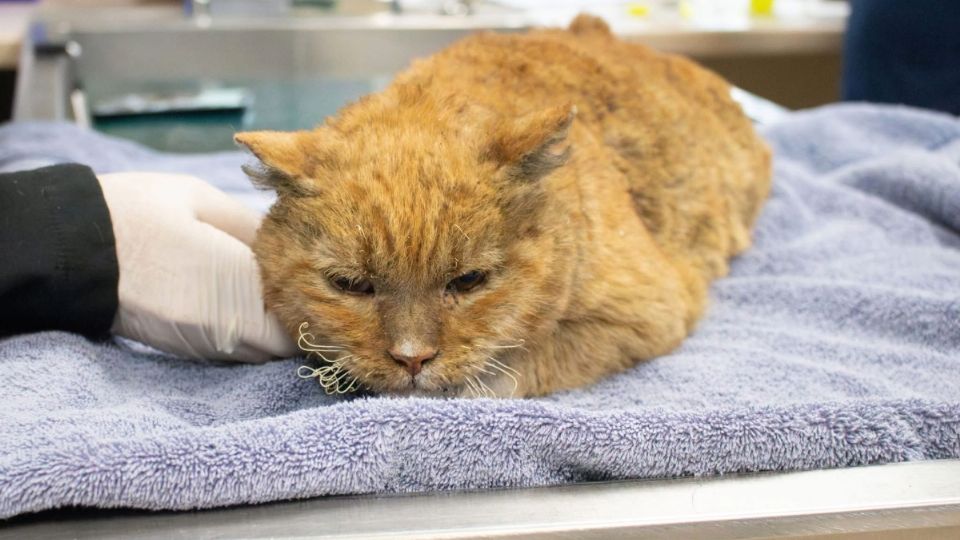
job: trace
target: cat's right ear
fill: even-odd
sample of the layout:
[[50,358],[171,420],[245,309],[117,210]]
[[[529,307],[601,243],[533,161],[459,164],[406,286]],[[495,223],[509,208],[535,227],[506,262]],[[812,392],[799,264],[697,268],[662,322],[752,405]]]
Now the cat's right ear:
[[257,187],[274,190],[280,195],[302,196],[315,193],[315,166],[319,153],[313,132],[305,131],[286,132],[276,131],[255,131],[239,133],[234,136],[234,141],[247,149],[259,160],[258,164],[244,165],[243,170]]
[[564,143],[568,132],[577,112],[576,107],[571,103],[528,114],[516,119],[503,120],[495,129],[492,142],[487,149],[486,156],[505,168],[510,176],[526,182],[533,182],[545,176],[565,163],[570,154],[570,147]]

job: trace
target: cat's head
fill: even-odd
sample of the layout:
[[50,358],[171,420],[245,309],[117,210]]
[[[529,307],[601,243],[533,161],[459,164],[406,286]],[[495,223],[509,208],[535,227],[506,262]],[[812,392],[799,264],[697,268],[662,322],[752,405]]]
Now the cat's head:
[[477,107],[413,100],[406,103],[379,96],[362,100],[314,131],[241,133],[235,139],[258,157],[260,164],[245,169],[255,182],[276,191],[278,198],[262,225],[254,248],[262,272],[266,302],[306,349],[315,349],[335,365],[326,374],[334,387],[362,386],[376,392],[458,395],[485,394],[484,384],[500,395],[511,395],[516,375],[509,364],[535,333],[552,328],[569,295],[572,243],[552,213],[543,180],[565,163],[569,149],[563,141],[576,111],[567,104],[515,118],[499,118]]

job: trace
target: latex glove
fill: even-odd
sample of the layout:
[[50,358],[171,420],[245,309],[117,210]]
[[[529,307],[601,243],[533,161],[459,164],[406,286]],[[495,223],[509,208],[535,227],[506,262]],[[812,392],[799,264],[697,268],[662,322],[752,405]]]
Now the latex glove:
[[273,356],[292,356],[297,349],[278,321],[265,311],[258,268],[250,248],[261,218],[258,214],[201,180],[190,176],[154,173],[117,173],[98,176],[113,224],[119,268],[119,307],[112,329],[114,333],[181,356],[210,359],[262,362]]

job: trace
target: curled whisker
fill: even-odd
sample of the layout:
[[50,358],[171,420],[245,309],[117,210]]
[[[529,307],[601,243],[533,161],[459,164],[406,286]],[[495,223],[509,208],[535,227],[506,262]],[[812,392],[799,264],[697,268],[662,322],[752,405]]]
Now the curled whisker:
[[350,393],[355,391],[359,389],[360,383],[358,379],[354,377],[350,383],[345,387],[339,388],[336,393],[343,394]]
[[352,392],[359,388],[359,380],[354,376],[345,370],[341,370],[335,377],[333,377],[329,388],[325,387],[328,394],[343,394]]
[[343,350],[343,347],[328,345],[321,345],[310,341],[316,338],[310,333],[302,333],[297,340],[302,349],[328,351],[336,351]]
[[[305,378],[317,377],[319,383],[324,389],[327,394],[344,394],[352,392],[360,388],[360,380],[342,368],[335,371],[321,372],[316,370],[312,371],[298,371],[298,375]],[[306,366],[300,366],[303,368],[311,369]]]
[[298,346],[306,352],[316,352],[320,351],[327,352],[332,352],[344,350],[343,347],[331,345],[322,345],[314,343],[315,337],[312,333],[307,332],[303,329],[310,327],[308,322],[303,322],[298,329]]
[[302,365],[298,367],[297,372],[298,377],[304,379],[308,379],[313,378],[318,376],[317,370],[306,365]]
[[347,355],[331,360],[317,352],[311,351],[325,361],[324,365],[314,368],[307,366],[300,366],[297,370],[298,377],[305,379],[315,378],[327,394],[343,394],[355,391],[360,387],[359,379],[346,369],[346,361],[356,357],[353,355]]

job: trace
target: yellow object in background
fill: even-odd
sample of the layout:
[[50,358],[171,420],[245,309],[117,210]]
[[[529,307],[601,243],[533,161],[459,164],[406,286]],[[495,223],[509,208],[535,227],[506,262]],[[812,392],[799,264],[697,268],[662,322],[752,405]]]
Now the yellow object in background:
[[649,13],[649,7],[647,3],[639,2],[631,2],[626,4],[627,14],[634,17],[646,17]]
[[773,13],[774,0],[751,0],[750,9],[751,15],[758,16],[771,16]]
[[772,16],[774,12],[774,0],[680,0],[678,5],[680,17],[689,20],[699,20],[711,23],[718,23],[735,21],[742,22],[749,16]]

